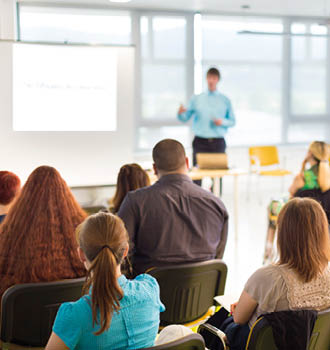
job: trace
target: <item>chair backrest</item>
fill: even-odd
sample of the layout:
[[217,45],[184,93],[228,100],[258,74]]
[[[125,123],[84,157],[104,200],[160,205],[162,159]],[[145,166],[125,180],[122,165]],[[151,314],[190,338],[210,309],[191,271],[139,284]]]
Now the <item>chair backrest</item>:
[[329,350],[330,348],[330,310],[325,311],[327,312],[319,312],[312,334],[309,345],[308,350],[324,350],[322,349]]
[[260,317],[255,323],[251,329],[246,346],[246,350],[277,350],[277,348],[274,341],[272,329],[267,321],[264,317]]
[[203,262],[171,266],[152,269],[148,273],[156,278],[160,286],[160,293],[161,299],[166,307],[166,311],[161,314],[161,325],[176,324],[182,324],[194,321],[206,313],[210,306],[214,305],[214,297],[220,295],[224,294],[227,272],[227,265],[221,260],[212,260]]
[[13,286],[6,290],[2,297],[1,308],[1,332],[0,337],[2,342],[7,343],[12,343],[20,345],[40,347],[45,346],[49,338],[57,311],[62,302],[74,301],[80,298],[85,278],[79,278],[77,279],[49,282],[22,284]]
[[[259,318],[251,329],[246,347],[246,350],[278,350],[275,344],[272,330],[269,324],[264,317]],[[328,310],[323,312],[319,312],[318,316],[313,329],[308,348],[308,350],[330,350],[330,311]]]
[[278,151],[276,146],[254,146],[256,147],[251,147],[249,148],[249,152],[250,164],[253,165],[257,165],[257,163],[256,159],[258,159],[258,165],[263,166],[267,166],[279,164],[279,160]]
[[148,348],[142,349],[145,350],[205,350],[205,345],[203,337],[201,335],[194,333],[181,338],[172,342],[167,343]]

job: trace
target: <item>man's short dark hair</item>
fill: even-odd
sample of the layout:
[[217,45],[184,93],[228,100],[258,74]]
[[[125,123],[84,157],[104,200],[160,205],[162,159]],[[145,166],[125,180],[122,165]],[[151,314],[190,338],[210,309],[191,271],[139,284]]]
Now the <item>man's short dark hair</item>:
[[207,71],[207,76],[212,75],[217,76],[220,81],[221,74],[220,76],[220,71],[216,68],[213,67],[211,68]]
[[179,169],[184,166],[186,159],[185,149],[181,143],[173,139],[164,139],[156,144],[153,150],[152,154],[153,160],[157,169],[162,171],[169,172],[175,171]]

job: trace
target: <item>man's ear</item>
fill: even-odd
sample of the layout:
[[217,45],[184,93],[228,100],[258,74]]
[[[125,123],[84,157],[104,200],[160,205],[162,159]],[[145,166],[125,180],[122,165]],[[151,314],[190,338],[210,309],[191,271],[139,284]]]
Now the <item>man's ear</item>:
[[81,248],[79,247],[78,246],[77,250],[79,258],[82,263],[85,263],[87,260],[85,254]]
[[158,171],[156,166],[154,162],[153,164],[153,168],[155,176],[156,175],[158,175]]
[[185,160],[187,169],[189,170],[189,160],[187,156]]

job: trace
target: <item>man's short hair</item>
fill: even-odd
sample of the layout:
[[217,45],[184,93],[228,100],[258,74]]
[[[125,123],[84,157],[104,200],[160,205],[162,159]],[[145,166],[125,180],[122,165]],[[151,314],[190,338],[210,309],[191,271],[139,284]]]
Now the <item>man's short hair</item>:
[[207,76],[212,75],[217,76],[220,81],[221,74],[220,76],[220,71],[216,68],[213,67],[211,68],[207,71]]
[[178,170],[184,166],[186,161],[186,156],[184,147],[181,143],[173,139],[164,139],[156,144],[153,150],[152,154],[153,160],[157,169],[161,171],[170,172]]

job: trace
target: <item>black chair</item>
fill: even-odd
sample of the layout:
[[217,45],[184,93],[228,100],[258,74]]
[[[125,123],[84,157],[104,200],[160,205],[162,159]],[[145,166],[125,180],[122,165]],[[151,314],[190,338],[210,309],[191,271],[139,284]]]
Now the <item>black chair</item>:
[[323,192],[322,193],[320,189],[314,189],[310,190],[298,190],[296,194],[295,193],[295,197],[306,197],[311,198],[316,200],[320,203],[324,210],[327,216],[329,224],[330,226],[330,190]]
[[79,278],[77,279],[65,280],[53,282],[34,283],[15,285],[6,290],[2,297],[1,308],[1,332],[0,337],[2,342],[15,344],[23,346],[42,347],[46,345],[51,333],[54,320],[58,309],[62,302],[74,301],[80,298],[85,278]]
[[213,297],[224,294],[227,272],[227,265],[221,260],[211,260],[209,261],[164,267],[151,269],[148,273],[157,279],[160,286],[160,293],[161,301],[166,305],[166,311],[160,314],[161,322],[161,326],[165,326],[171,324],[183,324],[197,320],[206,313],[211,306],[215,304]]
[[[246,350],[277,350],[274,339],[272,329],[267,320],[263,317],[262,317],[256,321],[251,329],[246,347]],[[319,312],[317,319],[315,323],[308,347],[308,350],[330,350],[330,311],[325,311]]]
[[205,344],[203,339],[201,335],[197,334],[191,334],[189,335],[181,338],[172,342],[167,343],[160,345],[148,348],[142,349],[145,350],[205,350]]

